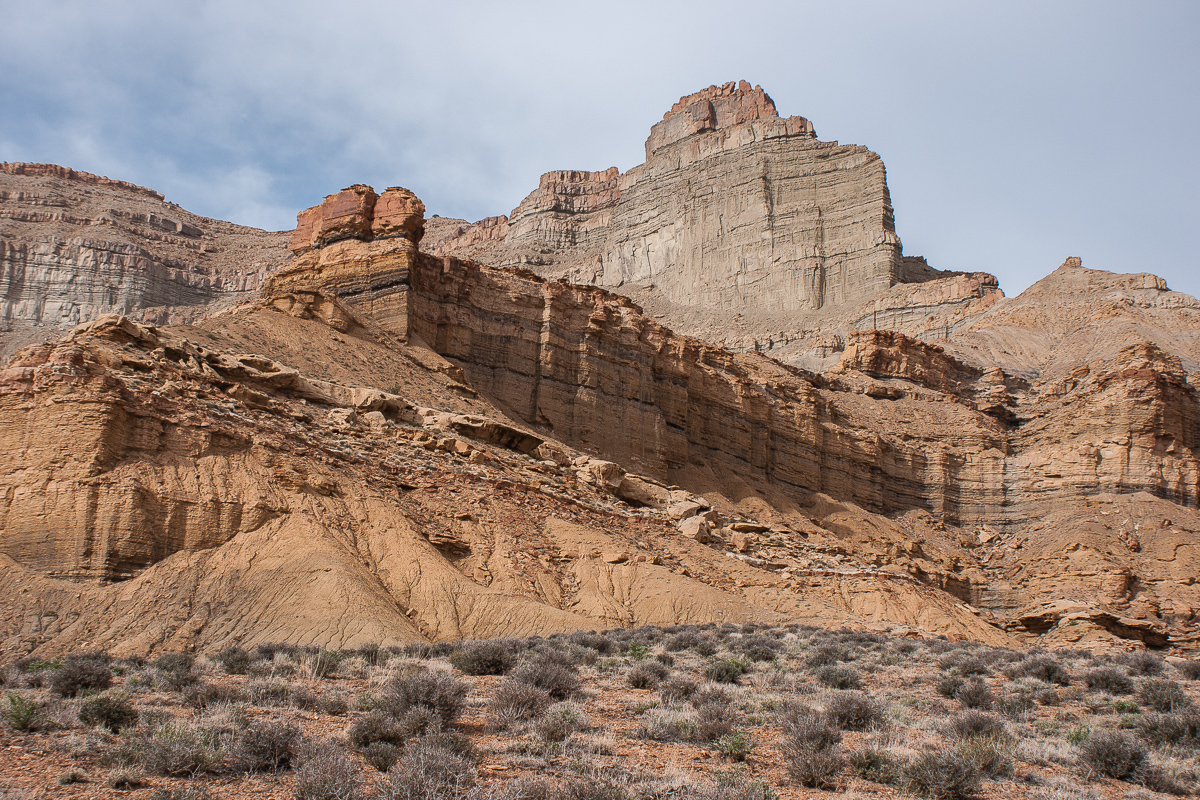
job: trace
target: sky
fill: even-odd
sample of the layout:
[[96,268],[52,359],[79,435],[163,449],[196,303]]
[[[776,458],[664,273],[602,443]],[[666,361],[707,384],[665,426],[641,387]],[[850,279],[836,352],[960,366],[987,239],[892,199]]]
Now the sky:
[[425,201],[429,214],[474,219],[510,211],[551,169],[628,169],[642,161],[648,130],[682,94],[743,78],[769,92],[781,114],[809,117],[820,139],[865,145],[883,157],[903,248],[942,269],[992,272],[1011,296],[1076,255],[1089,268],[1161,274],[1173,289],[1200,296],[1200,1],[992,1],[650,2],[271,2],[0,0],[0,161],[52,162],[149,186],[194,213],[269,229],[291,229],[297,211],[352,183],[408,187]]

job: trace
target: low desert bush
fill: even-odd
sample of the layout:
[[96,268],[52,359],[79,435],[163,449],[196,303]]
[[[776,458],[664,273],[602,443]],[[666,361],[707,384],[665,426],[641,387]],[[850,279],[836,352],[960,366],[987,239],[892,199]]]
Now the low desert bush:
[[420,671],[396,676],[389,684],[381,704],[387,711],[401,717],[415,707],[427,708],[436,714],[444,725],[452,724],[462,711],[469,685],[451,675],[443,672]]
[[382,800],[441,800],[445,798],[461,797],[474,785],[476,777],[476,766],[471,760],[439,745],[418,740],[407,747],[400,757],[377,783],[378,797]]
[[814,673],[818,681],[829,688],[845,690],[862,688],[862,681],[858,672],[852,668],[844,665],[833,665],[819,668]]
[[551,702],[550,693],[529,683],[514,680],[504,680],[495,690],[488,704],[488,710],[494,726],[505,728],[516,722],[535,718],[541,714]]
[[965,682],[955,691],[954,696],[963,706],[969,709],[989,709],[993,704],[994,696],[986,683],[981,680],[976,679]]
[[511,647],[505,642],[497,640],[463,642],[449,655],[449,660],[453,666],[467,675],[475,676],[490,675],[502,675],[508,673],[514,666],[516,660]]
[[697,688],[696,682],[686,677],[679,676],[668,679],[659,685],[658,692],[663,701],[668,703],[686,701],[696,692]]
[[669,673],[668,668],[659,662],[651,660],[640,662],[630,669],[626,676],[630,687],[637,689],[655,689]]
[[1184,679],[1191,681],[1200,680],[1200,660],[1193,659],[1183,661],[1176,664],[1176,668]]
[[358,769],[343,750],[333,742],[306,742],[297,755],[298,766],[294,778],[294,800],[364,800],[364,795],[357,782]]
[[361,750],[376,742],[383,742],[400,748],[410,736],[410,728],[402,724],[396,717],[383,711],[375,710],[356,720],[347,731],[347,739],[354,748]]
[[534,656],[519,667],[512,674],[513,680],[525,683],[544,690],[555,700],[565,700],[577,695],[581,685],[577,671],[569,657],[565,660],[557,655],[555,651],[544,651]]
[[1035,655],[1024,659],[1010,666],[1007,671],[1012,678],[1033,678],[1048,683],[1052,683],[1065,686],[1070,684],[1070,673],[1057,658],[1047,655]]
[[710,702],[696,706],[696,725],[693,741],[701,743],[712,742],[731,733],[739,722],[740,718],[739,712],[731,704],[716,702]]
[[837,744],[825,747],[816,747],[806,742],[785,742],[782,752],[784,757],[785,767],[790,777],[802,786],[826,790],[835,788],[838,784],[839,775],[845,765],[845,759],[841,746]]
[[806,656],[806,663],[809,668],[815,668],[834,665],[843,659],[845,653],[844,648],[834,645],[820,645],[809,650]]
[[902,767],[900,783],[907,792],[937,800],[965,800],[977,793],[980,783],[980,774],[974,763],[958,753],[928,752],[916,755]]
[[948,698],[953,698],[958,690],[966,683],[965,679],[957,675],[947,675],[939,680],[935,686],[937,693]]
[[1013,746],[1006,736],[977,736],[968,738],[961,742],[956,751],[959,756],[973,764],[980,774],[993,779],[1010,775],[1013,770]]
[[276,722],[263,721],[252,724],[239,731],[234,741],[231,756],[234,765],[241,771],[257,772],[276,771],[288,768],[296,756],[301,744],[301,735],[297,726]]
[[1163,670],[1163,662],[1161,658],[1151,653],[1142,651],[1119,655],[1117,659],[1126,666],[1131,674],[1141,676],[1153,676],[1161,674]]
[[1181,685],[1169,679],[1147,678],[1140,683],[1138,694],[1139,698],[1142,703],[1160,712],[1170,712],[1190,706],[1193,702]]
[[780,751],[798,747],[813,749],[822,749],[841,743],[843,736],[841,729],[831,724],[824,715],[807,706],[795,705],[785,709],[777,716],[784,733]]
[[565,741],[572,733],[588,728],[589,722],[581,707],[574,703],[569,701],[557,703],[549,707],[535,725],[535,730],[543,740],[555,743]]
[[862,779],[885,785],[894,785],[900,780],[900,762],[886,749],[870,746],[863,746],[848,753],[848,761],[855,774]]
[[956,715],[950,719],[946,725],[946,730],[949,735],[959,739],[966,739],[980,737],[997,737],[1005,735],[1006,730],[1004,722],[993,715],[976,710],[972,710]]
[[153,665],[156,677],[156,684],[164,690],[177,692],[195,684],[199,681],[199,674],[195,667],[195,656],[190,653],[168,653],[160,656],[156,659]]
[[748,670],[747,663],[735,658],[724,658],[709,663],[704,670],[704,677],[708,680],[720,683],[734,684]]
[[737,650],[752,661],[770,661],[776,658],[783,648],[783,644],[773,637],[765,634],[755,634],[743,638],[737,645]]
[[380,772],[386,772],[399,758],[403,751],[402,748],[384,741],[374,741],[357,750],[366,762]]
[[1131,694],[1135,688],[1133,682],[1128,676],[1125,670],[1115,667],[1105,666],[1089,670],[1083,676],[1084,683],[1087,688],[1116,695]]
[[1157,745],[1172,744],[1186,744],[1193,745],[1200,744],[1200,713],[1190,708],[1178,713],[1149,713],[1138,718],[1136,726],[1141,736],[1150,742]]
[[154,733],[139,744],[137,762],[150,773],[171,776],[194,775],[213,770],[225,755],[217,736],[213,731],[187,723],[173,724],[160,725]]
[[101,726],[114,733],[137,724],[138,714],[131,701],[128,694],[119,690],[109,689],[99,694],[88,697],[81,701],[78,716],[82,723],[92,726]]
[[1121,780],[1131,779],[1146,761],[1147,753],[1145,746],[1135,738],[1122,731],[1092,733],[1080,748],[1081,759],[1091,769],[1105,776]]
[[748,731],[736,729],[714,741],[713,746],[720,755],[732,761],[743,762],[754,749],[754,742]]
[[844,730],[864,730],[883,721],[883,710],[880,704],[862,692],[856,691],[844,691],[836,694],[827,703],[825,714],[831,723]]
[[249,653],[241,647],[233,646],[220,651],[215,655],[215,659],[222,667],[227,674],[234,675],[242,675],[246,674],[251,659]]
[[112,685],[111,659],[104,653],[85,653],[67,657],[61,668],[55,670],[50,680],[50,686],[53,691],[63,697],[74,697],[81,694],[99,692],[108,688]]
[[27,731],[33,729],[38,713],[42,706],[39,702],[22,696],[14,692],[9,692],[3,707],[3,716],[11,727],[19,731]]

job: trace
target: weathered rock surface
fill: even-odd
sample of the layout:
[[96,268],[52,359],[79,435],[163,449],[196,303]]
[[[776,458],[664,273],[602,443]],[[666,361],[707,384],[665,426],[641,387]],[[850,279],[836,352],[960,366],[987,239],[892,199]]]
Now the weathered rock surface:
[[[223,315],[212,329],[153,329],[113,316],[81,327],[61,343],[28,349],[0,375],[0,436],[21,446],[22,456],[0,470],[0,645],[5,653],[59,653],[85,644],[130,654],[284,640],[343,647],[364,643],[541,633],[618,625],[807,617],[895,622],[1000,642],[1008,637],[931,586],[875,570],[818,570],[802,578],[804,592],[776,564],[755,566],[679,534],[667,513],[629,510],[603,485],[576,480],[574,469],[522,454],[541,437],[513,425],[477,399],[453,400],[453,380],[434,370],[417,368],[420,352],[339,332],[318,320],[302,320],[265,305]],[[303,360],[330,346],[372,384],[407,373],[406,396],[317,378],[262,355],[246,355],[222,346],[283,326],[289,334],[259,342]],[[421,403],[450,404],[443,412]]]
[[426,249],[431,253],[472,259],[491,265],[529,268],[542,276],[601,286],[629,296],[673,329],[739,350],[757,350],[796,364],[821,367],[824,354],[840,351],[850,331],[880,327],[916,336],[939,333],[1002,296],[992,276],[939,272],[922,259],[902,256],[882,160],[866,148],[819,141],[809,120],[799,117],[781,118],[766,92],[743,81],[712,87],[680,99],[652,129],[646,143],[646,162],[621,175],[614,168],[601,172],[563,171],[544,174],[537,189],[509,214],[468,224],[460,220],[431,219]]
[[114,312],[156,323],[191,320],[257,295],[266,274],[285,263],[290,257],[283,245],[288,235],[268,233],[190,214],[149,189],[53,165],[0,163],[0,357],[5,357],[24,344],[56,338],[75,325]]
[[[0,651],[56,654],[81,642],[137,653],[283,639],[331,646],[548,632],[615,625],[790,618],[914,628],[1001,643],[1023,638],[1052,645],[1197,646],[1200,602],[1200,304],[1152,276],[1097,273],[1073,259],[1017,298],[1004,298],[991,275],[942,273],[899,251],[879,159],[868,151],[819,142],[805,119],[781,120],[762,90],[727,84],[682,99],[651,132],[645,164],[629,172],[551,172],[513,214],[472,226],[431,218],[410,191],[354,185],[299,215],[291,262],[265,276],[261,299],[187,326],[151,327],[146,319],[191,319],[237,296],[147,268],[130,304],[161,290],[187,302],[81,324],[60,342],[23,349],[0,374],[0,439],[12,455],[0,468]],[[56,167],[9,168],[12,180],[46,182],[81,208],[103,196],[162,205],[154,193]],[[221,224],[149,212],[128,237],[160,231],[165,246],[215,235]],[[61,304],[76,303],[81,321],[106,305],[79,301],[104,271],[73,273],[60,258]],[[22,229],[27,239],[82,221],[62,218]],[[482,266],[455,254],[525,265],[515,270]],[[708,341],[675,333],[660,318],[711,335]],[[628,297],[564,279],[620,285]]]

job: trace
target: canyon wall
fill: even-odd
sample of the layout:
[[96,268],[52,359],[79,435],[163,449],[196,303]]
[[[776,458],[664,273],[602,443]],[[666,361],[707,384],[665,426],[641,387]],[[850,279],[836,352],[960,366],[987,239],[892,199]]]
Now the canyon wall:
[[49,164],[0,163],[0,355],[6,355],[22,345],[59,336],[73,326],[106,313],[119,313],[158,323],[196,319],[212,311],[257,295],[265,275],[288,260],[284,236],[199,217],[165,201],[161,194],[132,184]]
[[646,162],[626,173],[561,171],[544,174],[538,187],[499,226],[494,218],[438,236],[430,249],[437,254],[465,256],[500,266],[525,266],[543,275],[608,287],[651,283],[671,303],[702,308],[810,311],[845,305],[877,294],[902,280],[901,259],[883,165],[879,157],[865,148],[818,141],[810,122],[800,117],[780,118],[769,96],[744,82],[707,89],[681,99],[652,129],[646,144]]

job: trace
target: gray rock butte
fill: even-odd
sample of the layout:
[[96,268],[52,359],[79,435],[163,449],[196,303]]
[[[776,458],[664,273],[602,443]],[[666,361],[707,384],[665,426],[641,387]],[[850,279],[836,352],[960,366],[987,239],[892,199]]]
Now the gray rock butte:
[[[615,167],[601,172],[557,171],[543,175],[539,186],[509,216],[491,217],[470,225],[460,220],[430,219],[425,247],[431,253],[474,259],[493,266],[524,266],[541,275],[610,288],[627,295],[679,330],[717,340],[736,349],[767,349],[795,338],[803,340],[805,353],[830,332],[843,341],[848,330],[878,325],[878,308],[856,309],[863,301],[873,304],[896,285],[960,278],[929,268],[922,259],[903,258],[881,158],[864,147],[817,140],[813,126],[805,117],[780,117],[769,95],[744,81],[712,87],[680,99],[653,128],[646,142],[646,162],[621,175]],[[965,291],[940,291],[951,307],[1000,294],[992,276],[975,276]],[[888,325],[912,334],[946,327],[941,314],[930,325],[922,313],[907,325]],[[740,311],[753,316],[747,327],[732,317]],[[905,297],[897,305],[907,308],[913,303]],[[822,321],[797,327],[797,320]]]

